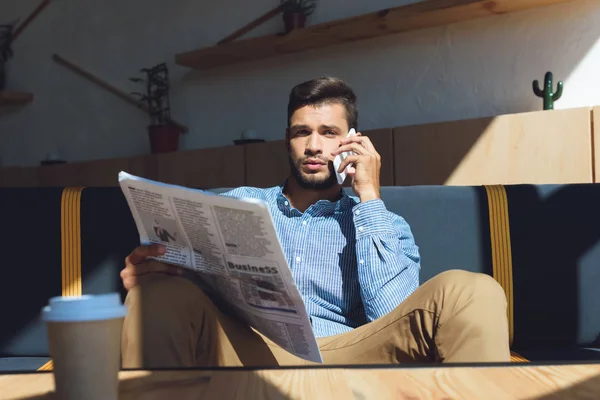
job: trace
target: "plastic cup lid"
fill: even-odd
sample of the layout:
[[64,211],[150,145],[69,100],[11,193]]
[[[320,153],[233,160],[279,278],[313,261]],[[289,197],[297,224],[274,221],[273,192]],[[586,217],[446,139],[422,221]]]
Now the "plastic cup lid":
[[118,293],[107,293],[109,294],[91,295],[86,295],[75,297],[66,297],[60,296],[51,298],[48,305],[42,309],[42,318],[44,321],[57,322],[68,322],[85,321],[104,320],[124,317],[127,313],[127,308],[122,304]]

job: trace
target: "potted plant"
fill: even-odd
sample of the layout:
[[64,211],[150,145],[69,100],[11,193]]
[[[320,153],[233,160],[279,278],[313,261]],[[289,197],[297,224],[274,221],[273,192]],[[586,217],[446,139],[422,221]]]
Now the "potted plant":
[[13,56],[12,46],[12,38],[15,22],[10,24],[0,25],[0,91],[6,89],[6,65],[9,59]]
[[144,93],[138,92],[130,93],[135,96],[145,105],[150,117],[150,124],[148,127],[148,132],[150,140],[151,153],[161,153],[177,151],[179,146],[179,137],[182,130],[175,125],[171,119],[170,111],[169,90],[168,69],[166,63],[162,63],[150,68],[144,68],[139,71],[145,74],[145,78],[134,77],[129,79],[134,83],[144,85],[145,89]]
[[281,4],[283,12],[283,18],[285,26],[285,32],[287,33],[295,29],[303,28],[306,22],[306,18],[313,13],[316,6],[316,0],[281,0]]

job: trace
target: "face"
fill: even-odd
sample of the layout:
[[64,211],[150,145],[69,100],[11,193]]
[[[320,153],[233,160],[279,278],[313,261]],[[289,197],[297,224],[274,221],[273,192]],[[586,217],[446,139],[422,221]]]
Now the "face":
[[337,184],[331,152],[339,147],[341,140],[346,137],[349,130],[345,109],[341,104],[328,104],[315,107],[311,106],[305,106],[295,111],[291,118],[290,127],[287,134],[287,138],[291,172],[301,187],[316,190],[326,190]]

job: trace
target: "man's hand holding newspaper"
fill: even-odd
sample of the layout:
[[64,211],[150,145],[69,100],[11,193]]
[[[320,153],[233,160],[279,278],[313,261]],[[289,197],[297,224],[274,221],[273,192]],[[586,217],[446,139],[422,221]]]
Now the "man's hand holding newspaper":
[[126,266],[121,275],[126,289],[134,286],[147,275],[156,273],[181,274],[182,267],[196,272],[206,286],[230,307],[229,311],[289,352],[310,361],[322,362],[321,355],[302,299],[294,282],[291,271],[284,254],[267,205],[255,199],[239,199],[216,195],[208,192],[152,181],[121,172],[119,176],[119,182],[129,205],[139,233],[141,245],[126,259]]
[[125,267],[120,274],[124,287],[128,291],[146,279],[151,278],[157,274],[165,274],[178,276],[182,276],[182,267],[163,263],[150,258],[151,257],[160,257],[165,254],[166,249],[163,245],[155,244],[149,245],[142,245],[133,250],[131,254],[125,259]]

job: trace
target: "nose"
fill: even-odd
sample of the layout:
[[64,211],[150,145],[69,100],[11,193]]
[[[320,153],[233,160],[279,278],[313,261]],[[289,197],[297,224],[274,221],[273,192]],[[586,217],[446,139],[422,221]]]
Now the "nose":
[[307,137],[307,141],[305,150],[305,154],[308,155],[313,155],[322,154],[322,150],[321,135],[320,136],[318,132],[313,132]]

